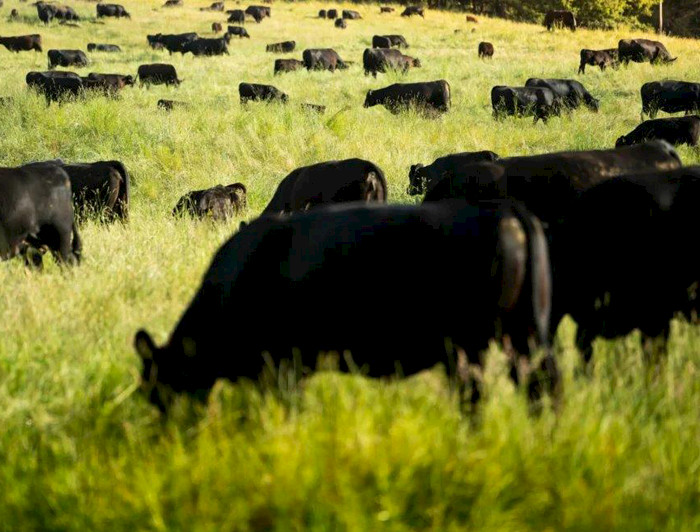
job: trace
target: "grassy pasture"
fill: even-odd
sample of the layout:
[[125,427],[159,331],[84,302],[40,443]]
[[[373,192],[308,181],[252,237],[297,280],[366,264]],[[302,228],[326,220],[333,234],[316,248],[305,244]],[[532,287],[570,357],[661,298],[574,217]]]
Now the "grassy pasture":
[[[391,202],[413,202],[405,193],[409,165],[455,151],[490,149],[504,156],[560,150],[610,147],[639,122],[641,83],[664,78],[700,81],[700,46],[693,40],[663,39],[678,61],[669,67],[637,65],[603,73],[590,67],[586,76],[576,76],[580,48],[611,48],[620,38],[644,35],[626,30],[546,33],[542,27],[484,19],[477,25],[465,23],[463,15],[429,11],[424,19],[379,14],[377,5],[356,7],[365,17],[342,30],[314,17],[322,3],[272,4],[272,19],[247,24],[252,39],[232,40],[229,57],[196,58],[149,50],[145,34],[196,31],[205,37],[224,14],[198,11],[208,0],[169,10],[152,0],[123,0],[133,19],[94,23],[95,4],[76,0],[70,4],[84,17],[80,28],[40,24],[33,6],[9,0],[0,9],[0,36],[42,33],[45,53],[0,51],[0,96],[13,96],[14,104],[0,107],[0,166],[58,157],[68,161],[122,160],[133,176],[133,216],[128,226],[85,224],[83,265],[63,272],[48,259],[44,273],[27,272],[17,260],[0,266],[0,530],[516,530],[698,530],[700,526],[700,328],[675,322],[668,357],[651,367],[643,362],[638,336],[597,344],[592,378],[580,377],[571,321],[560,327],[557,350],[564,372],[566,395],[559,412],[529,417],[525,399],[508,381],[502,354],[494,347],[484,373],[487,395],[478,419],[463,419],[441,369],[401,381],[378,381],[326,372],[296,384],[279,377],[276,394],[246,385],[218,384],[208,405],[193,415],[185,400],[165,424],[137,392],[140,365],[131,345],[134,332],[144,325],[163,343],[194,293],[214,251],[238,226],[173,219],[169,213],[179,197],[190,189],[241,181],[248,186],[250,218],[262,210],[280,179],[296,166],[355,156],[375,161],[388,175]],[[46,70],[48,48],[86,49],[88,41],[119,44],[124,54],[89,53],[92,65],[77,72],[135,73],[139,63],[170,62],[176,66],[183,86],[126,89],[119,100],[96,98],[47,108],[43,98],[28,91],[23,78],[29,70]],[[362,109],[365,92],[405,78],[397,74],[364,77],[361,54],[376,33],[403,33],[425,66],[404,77],[411,81],[445,79],[451,84],[453,109],[441,119],[427,120],[411,112],[394,117],[381,107]],[[531,119],[492,121],[489,92],[495,84],[522,84],[531,77],[577,77],[601,102],[600,114],[583,111],[535,126]],[[355,64],[347,71],[271,75],[274,57],[299,57],[306,47],[332,47]],[[240,81],[271,83],[290,95],[291,105],[239,105],[237,87]],[[298,52],[281,56],[265,53],[265,43],[296,39]],[[166,113],[155,109],[159,97],[188,101],[193,108]],[[475,53],[480,40],[493,41],[496,51],[493,61],[479,62]],[[297,101],[329,106],[324,116],[299,109]],[[697,149],[678,148],[686,165],[700,161]],[[20,22],[6,21],[11,8],[20,10]],[[688,228],[689,242],[698,241],[697,228]],[[294,311],[274,304],[270,312]]]

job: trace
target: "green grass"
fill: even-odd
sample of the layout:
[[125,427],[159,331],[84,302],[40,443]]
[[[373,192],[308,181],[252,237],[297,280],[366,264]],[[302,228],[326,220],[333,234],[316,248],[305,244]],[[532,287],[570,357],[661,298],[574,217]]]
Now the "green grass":
[[[642,36],[640,32],[546,32],[540,27],[486,19],[468,26],[461,15],[428,11],[425,20],[378,14],[378,6],[360,6],[364,21],[350,21],[345,31],[313,18],[322,4],[273,4],[273,18],[248,26],[252,39],[232,41],[230,58],[173,57],[146,48],[146,33],[196,31],[206,35],[219,14],[198,12],[209,0],[170,10],[155,9],[161,1],[124,1],[133,20],[83,21],[81,29],[39,25],[32,6],[5,0],[0,35],[42,33],[45,48],[82,48],[89,42],[119,43],[125,54],[89,54],[95,64],[79,71],[134,73],[142,62],[172,62],[185,83],[179,88],[127,89],[118,101],[99,98],[47,108],[43,99],[25,89],[26,72],[46,69],[46,54],[0,52],[0,96],[14,96],[14,105],[0,107],[0,165],[10,166],[58,156],[68,161],[120,159],[133,175],[133,211],[129,226],[84,225],[84,264],[64,272],[47,259],[44,273],[27,272],[17,260],[0,265],[0,530],[495,530],[698,530],[700,526],[700,327],[674,322],[668,357],[653,365],[644,364],[638,335],[612,342],[597,341],[592,376],[582,378],[570,321],[560,327],[557,350],[564,372],[565,394],[560,410],[530,416],[525,396],[509,383],[503,355],[493,347],[484,373],[486,396],[478,418],[463,417],[441,368],[406,380],[377,381],[325,371],[296,385],[282,378],[272,389],[220,382],[205,408],[179,402],[172,418],[165,423],[138,393],[140,364],[131,344],[135,330],[145,326],[163,343],[195,291],[213,253],[237,227],[238,219],[223,225],[174,219],[169,212],[186,190],[241,181],[249,187],[249,218],[259,214],[282,177],[298,166],[336,158],[362,157],[377,163],[388,175],[391,202],[415,202],[405,194],[409,166],[455,151],[491,149],[504,156],[560,150],[610,147],[639,122],[641,83],[662,78],[700,80],[700,50],[695,40],[663,39],[678,61],[667,68],[644,65],[576,76],[579,48],[612,48],[621,37]],[[394,116],[382,108],[362,109],[365,92],[405,78],[398,75],[363,76],[360,55],[375,33],[403,33],[424,66],[405,77],[411,81],[445,79],[451,84],[453,109],[441,119],[427,120],[413,113]],[[600,114],[581,111],[544,125],[528,119],[492,121],[489,94],[493,84],[522,84],[529,77],[578,77],[602,102]],[[264,53],[264,44],[295,38],[299,49],[330,46],[357,63],[345,72],[272,75],[273,55]],[[288,93],[292,101],[328,105],[325,116],[279,105],[239,107],[237,86],[240,81],[271,83]],[[166,114],[155,109],[159,97],[188,101],[194,108]],[[480,39],[496,44],[494,61],[480,62],[475,55]],[[75,1],[72,6],[84,17],[93,15],[95,4]],[[687,165],[700,161],[698,150],[678,149]],[[19,9],[23,22],[4,21],[12,7]],[[697,239],[697,228],[688,228],[689,244]],[[274,312],[293,312],[279,305]]]

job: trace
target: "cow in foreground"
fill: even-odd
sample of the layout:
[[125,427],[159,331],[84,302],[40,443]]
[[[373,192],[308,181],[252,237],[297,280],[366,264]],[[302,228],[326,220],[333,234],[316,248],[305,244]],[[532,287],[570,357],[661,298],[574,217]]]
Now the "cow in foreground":
[[263,211],[263,214],[279,214],[309,209],[323,204],[359,201],[385,203],[388,195],[387,184],[382,170],[372,162],[360,159],[348,159],[337,161],[329,161],[295,169],[281,181],[270,202]]
[[597,50],[582,49],[580,52],[580,63],[578,73],[580,74],[584,74],[586,65],[595,66],[599,67],[603,72],[608,66],[617,67],[619,54],[617,48],[613,49]]
[[581,83],[575,80],[563,79],[547,79],[531,78],[526,81],[525,87],[533,87],[548,88],[560,99],[564,106],[570,109],[577,109],[581,104],[585,104],[588,109],[595,112],[599,111],[599,100],[593,97]]
[[666,81],[645,83],[641,88],[642,109],[641,116],[648,115],[652,118],[656,116],[659,110],[669,113],[685,112],[687,114],[700,110],[700,83],[670,80]]
[[[517,381],[520,374],[516,369],[519,354],[531,359],[537,348],[543,351],[542,373],[528,379],[532,396],[537,398],[543,387],[556,388],[558,372],[548,344],[551,281],[547,246],[540,223],[533,216],[507,201],[476,207],[463,202],[445,202],[439,205],[407,206],[335,206],[284,217],[264,216],[244,227],[219,249],[199,289],[165,345],[159,349],[146,331],[138,331],[133,342],[143,364],[142,389],[150,401],[166,413],[177,393],[204,400],[218,378],[258,380],[266,367],[279,367],[283,360],[292,360],[300,375],[315,367],[320,352],[341,353],[340,370],[359,368],[368,376],[411,375],[442,362],[458,380],[460,393],[465,389],[468,374],[461,359],[463,355],[470,364],[479,365],[490,340],[510,337],[513,379]],[[358,309],[367,305],[368,290],[373,291],[372,304],[392,309],[382,314],[381,324],[359,320]],[[260,297],[260,293],[274,293],[277,300],[293,303],[293,312],[272,312],[268,298]],[[442,309],[446,293],[463,302],[450,312],[421,312],[417,319],[416,309]],[[410,290],[418,278],[431,280],[429,290]],[[479,387],[472,383],[472,403],[479,399]],[[236,323],[235,341],[231,341],[231,323]],[[343,302],[328,306],[323,301]]]
[[246,207],[246,187],[240,182],[226,186],[218,185],[212,188],[201,190],[192,191],[180,198],[173,211],[173,215],[181,215],[185,214],[202,219],[206,218],[215,221],[224,221],[242,212]]
[[616,147],[626,146],[630,145],[643,143],[651,140],[663,140],[672,145],[686,144],[690,146],[697,146],[700,135],[700,116],[687,116],[685,117],[677,117],[649,120],[644,122],[638,126],[631,132],[618,138],[616,142]]
[[498,155],[491,151],[479,151],[475,152],[465,152],[447,155],[439,158],[429,165],[417,164],[411,166],[409,173],[409,185],[407,191],[408,195],[418,195],[433,187],[439,181],[447,177],[456,175],[462,166],[483,162],[492,162],[499,159]]
[[550,116],[560,116],[562,104],[561,100],[550,88],[534,87],[518,87],[496,86],[491,90],[491,98],[494,118],[499,119],[504,115],[520,117],[534,116],[534,123],[541,119],[545,124]]
[[397,114],[411,107],[428,114],[448,112],[451,102],[449,84],[444,80],[403,84],[397,83],[381,89],[368,91],[366,97],[364,105],[365,108],[383,104],[392,114]]
[[576,19],[572,12],[563,10],[553,10],[546,13],[544,21],[544,25],[548,31],[551,31],[558,27],[566,28],[575,31],[577,26]]

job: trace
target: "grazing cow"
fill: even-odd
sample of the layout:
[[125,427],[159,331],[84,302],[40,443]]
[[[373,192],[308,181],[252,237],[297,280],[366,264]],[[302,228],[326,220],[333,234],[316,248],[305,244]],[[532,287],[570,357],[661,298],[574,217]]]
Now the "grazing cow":
[[34,50],[38,52],[42,52],[41,37],[39,34],[28,35],[9,37],[0,37],[0,44],[6,47],[8,51],[17,52]]
[[377,72],[386,72],[390,70],[399,70],[405,73],[412,67],[421,67],[420,60],[403,55],[399,50],[382,48],[367,48],[363,54],[363,63],[365,75],[371,73],[376,78]]
[[338,16],[338,11],[335,9],[329,9],[326,14],[326,18],[331,19],[336,19]]
[[282,180],[267,207],[263,210],[263,214],[289,213],[314,207],[325,204],[358,201],[385,203],[388,195],[387,184],[382,170],[372,162],[359,159],[349,159],[319,163],[295,169]]
[[343,10],[342,13],[342,17],[343,19],[356,20],[362,19],[362,17],[359,13],[359,12],[351,10]]
[[228,34],[232,36],[237,36],[240,38],[250,38],[250,36],[245,28],[238,26],[228,26]]
[[580,52],[580,64],[578,72],[580,74],[584,74],[586,65],[597,66],[603,71],[609,66],[616,67],[618,64],[618,48],[614,49],[596,50],[582,49]]
[[19,18],[19,14],[17,10],[18,9],[12,9],[10,13],[9,18],[11,20],[15,20]]
[[593,97],[585,88],[581,83],[575,80],[559,79],[547,79],[531,78],[526,81],[525,87],[537,87],[550,89],[562,102],[568,109],[577,109],[583,102],[591,111],[598,112],[599,108],[599,100]]
[[36,4],[38,19],[45,24],[47,24],[52,21],[55,16],[56,12],[56,6],[52,4],[46,4],[43,2],[39,2]]
[[667,64],[675,61],[678,58],[672,58],[665,46],[661,42],[645,39],[623,40],[619,40],[618,49],[619,60],[626,65],[631,61],[641,63],[646,62]]
[[213,2],[209,7],[205,8],[200,8],[201,11],[210,11],[223,12],[225,7],[225,6],[224,2]]
[[258,101],[264,101],[268,102],[273,101],[280,101],[285,104],[288,100],[288,95],[279,90],[275,86],[261,84],[239,83],[239,94],[241,104],[246,104],[249,100]]
[[401,14],[402,17],[409,17],[414,15],[418,15],[424,18],[424,10],[422,7],[416,6],[407,6],[403,12]]
[[[71,185],[69,176],[60,166],[51,164],[13,168],[0,168],[0,260],[7,260],[24,253],[26,259],[28,248],[40,249],[45,246],[52,252],[58,263],[76,264],[80,261],[82,246],[75,218],[71,194]],[[40,256],[34,265],[41,266]]]
[[241,24],[245,24],[245,11],[238,9],[231,11],[228,18],[227,22],[232,23]]
[[494,47],[492,43],[488,42],[480,42],[478,46],[478,57],[483,59],[484,58],[492,58],[494,54]]
[[336,51],[332,49],[305,49],[302,55],[305,66],[308,70],[328,70],[333,72],[337,69],[346,69],[347,65],[340,57]]
[[81,78],[78,74],[72,72],[52,71],[47,72],[29,72],[26,76],[26,82],[29,87],[45,95],[48,106],[53,101],[60,101],[67,96],[77,96],[81,93],[83,86]]
[[274,75],[295,71],[304,68],[304,62],[299,60],[293,59],[276,59],[274,65]]
[[116,4],[103,4],[99,3],[96,5],[97,17],[99,18],[104,17],[127,18],[131,18],[130,14],[128,13],[122,5]]
[[560,27],[567,28],[573,31],[576,31],[577,23],[574,15],[571,11],[557,10],[553,10],[546,13],[544,21],[544,25],[548,31],[552,31],[556,27]]
[[397,83],[381,89],[368,91],[366,97],[364,105],[365,108],[377,105],[383,105],[395,115],[411,106],[415,107],[424,112],[448,112],[451,101],[449,84],[444,80],[437,81],[403,84]]
[[193,217],[210,219],[216,221],[223,221],[235,216],[246,208],[246,187],[240,182],[226,186],[218,185],[212,188],[192,191],[180,198],[173,211],[174,216],[187,214]]
[[168,8],[173,7],[181,7],[185,4],[183,4],[183,0],[166,0],[165,5],[164,3],[162,7]]
[[326,14],[327,14],[325,9],[320,9],[318,13],[318,18],[326,18]]
[[402,48],[408,48],[409,46],[405,38],[401,35],[386,35],[382,36],[377,35],[373,36],[372,45],[373,48],[389,48],[393,47]]
[[302,109],[315,112],[321,114],[325,113],[326,107],[321,105],[320,105],[305,103],[300,104],[300,105]]
[[420,164],[412,165],[409,172],[409,185],[407,191],[408,195],[418,195],[433,187],[437,182],[444,178],[456,175],[462,166],[483,162],[492,162],[499,159],[498,155],[491,151],[479,151],[477,152],[465,152],[452,154],[438,158],[431,164],[427,166]]
[[536,87],[518,87],[496,86],[491,90],[491,98],[494,118],[499,119],[506,115],[519,117],[534,116],[534,123],[541,119],[546,123],[551,115],[560,116],[562,103],[560,99],[551,89]]
[[173,51],[183,53],[184,47],[187,43],[199,38],[198,34],[194,32],[187,32],[189,33],[177,34],[165,34],[147,35],[147,39],[151,47],[154,48],[156,44],[160,44],[166,48],[172,56]]
[[182,81],[178,79],[176,70],[174,66],[169,64],[155,63],[157,64],[147,64],[139,66],[138,70],[139,86],[155,84],[156,85],[162,84],[179,86]]
[[690,146],[697,146],[699,135],[700,137],[700,117],[696,116],[685,116],[651,120],[646,121],[639,125],[631,132],[618,138],[616,142],[616,147],[627,146],[641,143],[657,139],[666,141],[672,145],[688,144]]
[[217,33],[221,33],[219,32],[223,31],[223,27],[221,23],[215,22],[213,22],[211,28],[212,28],[212,32],[216,34]]
[[157,108],[166,111],[171,111],[177,108],[188,109],[191,105],[185,102],[177,101],[166,99],[160,99],[157,103]]
[[387,13],[393,13],[395,10],[395,8],[386,6],[380,6],[380,14]]
[[479,22],[477,17],[468,14],[467,16],[466,14],[466,22],[477,23]]
[[345,19],[336,19],[334,23],[334,25],[336,28],[345,29],[347,28],[347,23]]
[[575,342],[587,362],[591,358],[593,341],[596,337],[615,338],[639,328],[644,338],[668,337],[671,319],[678,313],[690,320],[697,320],[700,307],[700,256],[689,240],[689,230],[697,225],[697,206],[700,201],[700,166],[619,177],[594,187],[582,195],[552,236],[552,243],[558,248],[553,256],[557,274],[554,278],[555,302],[553,310],[553,326],[567,312],[579,323]]
[[293,52],[295,50],[296,42],[294,41],[286,41],[284,42],[270,44],[266,46],[266,52],[287,53]]
[[673,113],[684,112],[688,114],[692,112],[697,112],[700,108],[700,83],[678,81],[668,80],[670,81],[652,82],[646,83],[641,87],[642,110],[642,116],[646,114],[653,118],[656,116],[659,110],[669,113]]
[[[458,201],[423,206],[377,206],[340,205],[284,217],[263,216],[240,230],[217,252],[203,282],[165,346],[157,348],[149,335],[141,329],[134,338],[135,347],[143,362],[142,389],[152,403],[166,413],[176,394],[186,394],[204,400],[218,378],[258,380],[266,365],[277,367],[294,352],[299,371],[315,367],[319,352],[346,353],[339,361],[342,371],[359,366],[367,376],[410,375],[442,363],[459,378],[461,397],[468,371],[458,371],[456,351],[464,352],[469,363],[479,365],[491,339],[502,340],[507,334],[512,344],[512,377],[517,380],[515,361],[534,353],[534,348],[544,348],[543,379],[535,378],[528,383],[532,398],[540,395],[542,385],[555,389],[559,376],[548,342],[551,295],[551,278],[547,246],[539,220],[509,201],[477,206]],[[382,316],[382,335],[372,326],[348,326],[358,320],[358,309],[367,303],[367,290],[380,281],[381,288],[373,301],[393,309]],[[451,312],[426,312],[416,321],[416,309],[442,309],[446,293],[466,302]],[[259,294],[272,291],[280,301],[294,302],[293,313],[270,312],[270,301]],[[231,323],[237,324],[233,354],[222,354],[221,346],[230,343]],[[410,290],[418,278],[431,280],[429,290]],[[479,400],[479,388],[472,382],[472,404]],[[319,302],[329,300],[342,302],[331,309]],[[405,334],[406,323],[413,324],[410,334]]]
[[73,66],[83,67],[88,65],[88,59],[84,52],[80,50],[60,50],[52,49],[48,51],[48,67],[50,70],[58,66],[64,67]]
[[423,201],[428,202],[456,198],[478,201],[507,198],[523,202],[534,214],[549,226],[560,223],[565,219],[582,192],[602,182],[617,176],[654,171],[671,170],[681,167],[681,159],[671,145],[662,141],[654,141],[645,144],[606,150],[577,151],[550,153],[538,155],[504,158],[492,163],[483,163],[472,165],[464,165],[429,188]]
[[109,44],[104,44],[88,43],[87,48],[88,52],[95,52],[93,51],[104,52],[115,53],[122,52],[121,48],[117,45]]
[[91,73],[86,77],[82,77],[83,88],[87,90],[97,90],[111,96],[115,96],[122,89],[127,86],[133,86],[135,82],[133,76],[129,75],[111,74],[105,74]]
[[228,46],[231,37],[228,33],[220,38],[200,38],[184,43],[182,50],[182,54],[192,53],[195,56],[200,56],[229,55]]
[[266,16],[270,16],[269,12],[269,8],[265,6],[250,6],[245,9],[245,14],[252,16],[256,23],[260,23]]

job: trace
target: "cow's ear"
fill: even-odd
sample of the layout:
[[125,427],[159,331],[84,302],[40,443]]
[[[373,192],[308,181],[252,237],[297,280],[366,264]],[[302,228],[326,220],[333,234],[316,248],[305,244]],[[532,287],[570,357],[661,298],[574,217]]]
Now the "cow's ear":
[[135,336],[134,343],[137,352],[144,361],[149,360],[153,360],[157,349],[150,335],[144,330],[139,330]]

